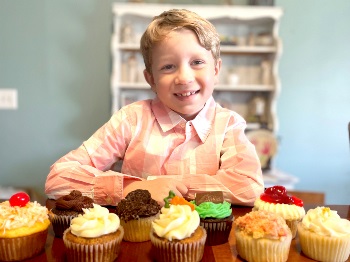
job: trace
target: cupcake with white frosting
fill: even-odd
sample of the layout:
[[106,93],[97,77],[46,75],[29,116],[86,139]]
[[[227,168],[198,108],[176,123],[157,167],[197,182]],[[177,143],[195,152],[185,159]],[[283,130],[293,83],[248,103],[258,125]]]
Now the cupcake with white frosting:
[[66,229],[63,235],[63,239],[66,250],[68,261],[113,261],[118,257],[120,249],[120,245],[123,238],[124,232],[123,228],[120,224],[119,218],[115,213],[110,213],[108,209],[97,204],[93,204],[93,208],[83,209],[84,214],[72,219],[70,227]]
[[179,204],[179,205],[171,204],[169,208],[163,207],[159,218],[152,222],[152,231],[150,235],[150,238],[157,261],[175,261],[179,262],[186,261],[199,261],[202,259],[207,235],[205,229],[200,226],[200,219],[197,211],[193,209],[188,205]]
[[298,226],[299,239],[302,252],[307,256],[318,261],[338,261],[340,262],[345,261],[349,258],[350,252],[350,220],[340,218],[336,211],[331,210],[329,207],[318,207],[308,211],[302,221]]

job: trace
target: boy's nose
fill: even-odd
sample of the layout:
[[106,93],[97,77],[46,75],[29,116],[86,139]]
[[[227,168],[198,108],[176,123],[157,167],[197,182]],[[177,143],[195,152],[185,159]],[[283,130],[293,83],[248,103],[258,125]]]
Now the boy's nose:
[[187,66],[183,66],[178,69],[175,81],[175,84],[179,84],[182,85],[187,84],[193,81],[194,77],[192,70]]

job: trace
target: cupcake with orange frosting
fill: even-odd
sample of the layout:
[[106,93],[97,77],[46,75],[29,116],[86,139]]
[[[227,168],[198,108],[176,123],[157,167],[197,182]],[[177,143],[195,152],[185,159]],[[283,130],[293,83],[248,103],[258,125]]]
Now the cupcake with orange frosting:
[[301,249],[304,254],[310,258],[319,261],[338,261],[340,262],[345,261],[349,258],[350,252],[350,221],[346,219],[342,219],[337,213],[338,212],[332,210],[328,207],[317,207],[317,208],[308,210],[301,223],[298,224],[298,232]]
[[59,198],[55,201],[55,205],[49,212],[49,217],[56,237],[62,238],[64,232],[70,225],[72,219],[80,214],[84,214],[83,208],[92,208],[94,200],[89,197],[83,196],[81,192],[77,190],[73,190],[67,195],[63,196]]
[[176,196],[172,196],[170,202],[169,199],[165,199],[166,205],[161,210],[159,218],[152,222],[152,230],[150,237],[155,256],[157,261],[175,261],[179,262],[186,261],[199,261],[202,259],[207,235],[204,228],[200,226],[200,219],[198,213],[194,208],[194,205],[185,200],[184,198]]
[[285,219],[287,224],[290,228],[292,233],[293,238],[295,238],[297,231],[297,225],[302,219],[305,215],[305,210],[303,205],[303,201],[297,197],[288,195],[286,188],[282,186],[274,186],[268,188],[255,200],[253,210],[264,210],[273,212],[280,215]]
[[93,204],[93,208],[83,209],[84,214],[72,219],[70,227],[66,229],[63,235],[63,241],[66,248],[66,254],[69,261],[85,261],[89,262],[102,261],[106,262],[113,261],[118,257],[120,250],[120,246],[123,238],[124,232],[123,228],[120,224],[119,218],[115,213],[110,213],[108,209],[97,204]]
[[234,223],[235,225],[236,249],[239,256],[248,261],[253,262],[266,261],[283,262],[287,261],[289,253],[292,237],[291,232],[284,219],[279,215],[275,213],[263,210],[259,211],[252,211],[241,217],[235,219]]
[[48,211],[46,207],[42,206],[35,201],[31,203],[29,195],[24,192],[20,192],[15,194],[7,201],[0,203],[0,261],[11,261],[28,259],[37,255],[42,252],[45,246],[48,230],[50,223],[48,216]]

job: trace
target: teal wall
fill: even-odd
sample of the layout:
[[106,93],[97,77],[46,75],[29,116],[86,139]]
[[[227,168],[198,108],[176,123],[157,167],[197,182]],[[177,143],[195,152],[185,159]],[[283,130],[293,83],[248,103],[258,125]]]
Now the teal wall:
[[[110,40],[112,27],[111,0],[62,0],[58,1],[46,0],[0,0],[0,88],[14,88],[18,90],[18,110],[0,110],[0,186],[31,186],[43,194],[45,180],[51,164],[67,152],[77,147],[110,118]],[[282,0],[275,3],[284,9],[284,15],[281,22],[280,31],[283,43],[283,52],[279,69],[281,77],[282,88],[278,102],[277,110],[280,121],[279,137],[281,141],[276,166],[283,171],[297,176],[300,180],[296,187],[298,189],[326,191],[326,203],[348,204],[350,197],[349,189],[350,183],[350,152],[346,126],[350,118],[350,54],[348,50],[350,39],[350,1],[334,0],[320,3],[316,0]]]

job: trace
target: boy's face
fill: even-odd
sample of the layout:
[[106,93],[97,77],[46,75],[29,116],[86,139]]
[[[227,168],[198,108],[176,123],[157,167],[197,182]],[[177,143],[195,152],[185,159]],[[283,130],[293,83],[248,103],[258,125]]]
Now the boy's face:
[[167,38],[152,48],[152,75],[145,70],[144,74],[147,81],[151,86],[153,91],[157,94],[158,98],[167,106],[187,120],[192,120],[202,108],[213,92],[214,86],[217,82],[222,60],[218,61],[216,66],[212,53],[200,45],[196,35],[190,30],[182,29],[168,34]]

